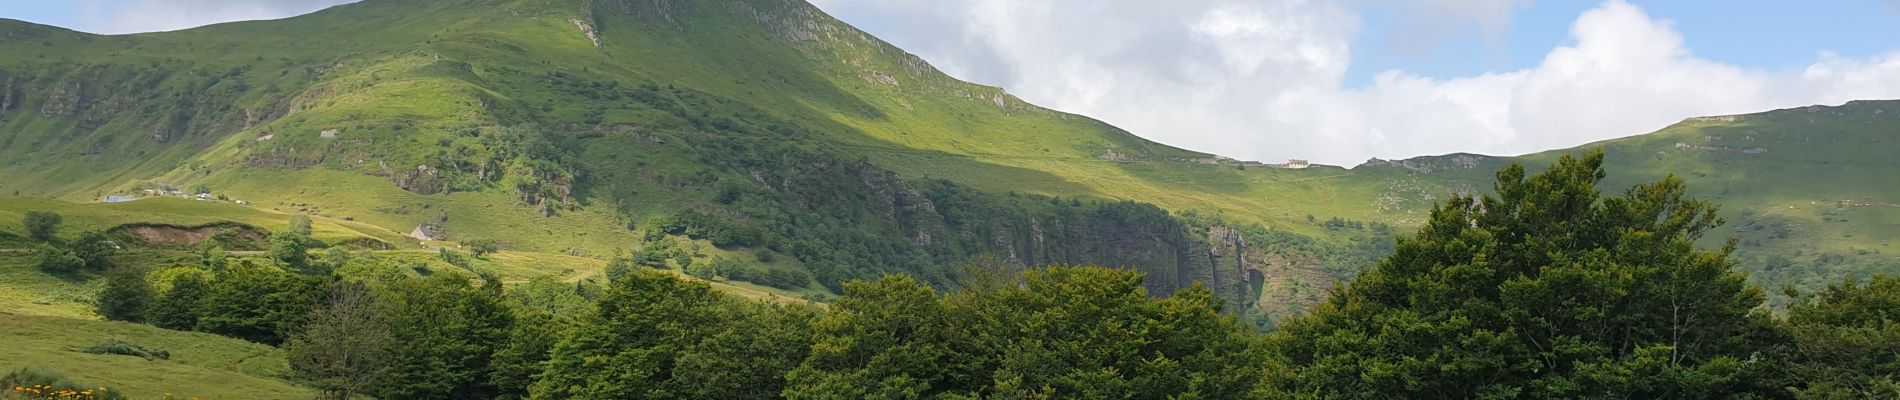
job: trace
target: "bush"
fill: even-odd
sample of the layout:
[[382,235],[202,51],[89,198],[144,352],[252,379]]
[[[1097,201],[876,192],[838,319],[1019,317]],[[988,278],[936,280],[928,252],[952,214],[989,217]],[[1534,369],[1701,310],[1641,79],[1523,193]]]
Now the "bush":
[[271,239],[272,246],[269,252],[270,257],[281,267],[290,271],[304,271],[308,266],[308,257],[306,244],[302,237],[295,234],[286,232],[273,235]]
[[31,238],[41,241],[47,241],[54,238],[63,219],[59,214],[42,211],[30,211],[24,214],[22,221],[23,227]]
[[153,303],[154,291],[142,270],[131,268],[118,268],[108,274],[104,289],[98,296],[96,306],[97,313],[108,320],[135,322],[144,322],[147,306]]
[[715,269],[717,273],[729,279],[750,282],[761,285],[783,289],[793,289],[804,287],[811,278],[809,273],[800,270],[782,269],[773,269],[751,264],[742,264],[730,259],[715,260]]
[[289,232],[300,237],[309,237],[312,232],[312,221],[307,215],[296,215],[289,220]]
[[162,328],[177,330],[192,330],[197,326],[200,318],[197,306],[210,289],[210,278],[202,272],[196,270],[189,272],[159,273],[160,284],[165,287],[164,291],[156,295],[145,311],[146,322]]
[[118,251],[118,246],[110,241],[104,232],[92,231],[84,234],[70,246],[72,253],[82,260],[84,267],[94,271],[105,271],[111,264],[107,258]]
[[121,400],[126,398],[117,391],[105,386],[78,385],[59,372],[43,367],[29,366],[0,377],[0,386],[8,389],[6,398],[42,399]]
[[479,258],[499,251],[497,240],[490,238],[483,238],[469,241],[466,245],[469,251]]
[[116,339],[110,339],[91,345],[81,350],[81,352],[91,354],[136,356],[150,360],[169,360],[169,352],[161,349],[149,348]]
[[65,274],[75,272],[85,267],[86,261],[69,249],[43,243],[36,251],[36,264],[41,271],[54,274]]
[[473,271],[471,262],[466,254],[445,248],[440,248],[437,255],[445,262],[458,268],[466,270]]

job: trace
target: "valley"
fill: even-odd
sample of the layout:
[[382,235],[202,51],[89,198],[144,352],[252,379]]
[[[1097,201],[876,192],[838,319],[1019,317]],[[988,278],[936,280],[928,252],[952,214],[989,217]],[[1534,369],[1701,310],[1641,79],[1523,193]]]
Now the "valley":
[[29,212],[53,212],[64,218],[54,242],[79,242],[95,231],[117,246],[107,262],[115,267],[206,270],[211,246],[234,265],[281,266],[277,236],[301,219],[309,224],[297,251],[341,277],[374,281],[437,277],[500,286],[493,301],[560,314],[589,308],[614,281],[653,272],[702,285],[717,294],[785,307],[835,308],[857,282],[903,279],[949,297],[995,275],[1085,264],[1138,272],[1140,293],[1159,299],[1205,290],[1213,305],[1251,330],[1270,331],[1327,303],[1329,291],[1376,267],[1456,197],[1493,194],[1499,171],[1515,163],[1536,169],[1600,149],[1605,197],[1674,175],[1690,188],[1689,197],[1718,205],[1722,226],[1690,238],[1699,250],[1714,251],[1732,243],[1735,269],[1767,293],[1763,309],[1780,314],[1799,301],[1782,287],[1809,293],[1900,269],[1900,187],[1886,179],[1900,170],[1900,101],[1874,100],[1691,119],[1649,133],[1515,157],[1459,154],[1288,169],[1174,148],[1089,118],[1038,107],[995,88],[955,80],[915,56],[795,0],[370,0],[287,19],[229,23],[173,32],[102,36],[0,18],[0,149],[0,337],[15,337],[0,358],[34,361],[89,381],[111,381],[148,398],[162,393],[151,377],[115,373],[119,359],[50,361],[101,338],[51,338],[44,329],[109,331],[111,336],[166,346],[182,356],[151,375],[231,380],[227,387],[191,387],[192,393],[223,398],[310,397],[283,365],[282,349],[230,339],[105,321],[93,310],[107,279],[105,270],[50,275],[35,267],[39,245],[22,223]]

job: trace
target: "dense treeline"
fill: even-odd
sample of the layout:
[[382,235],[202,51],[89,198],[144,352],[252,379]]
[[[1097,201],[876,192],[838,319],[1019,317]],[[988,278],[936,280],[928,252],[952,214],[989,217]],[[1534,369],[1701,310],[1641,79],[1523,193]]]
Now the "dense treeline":
[[[1691,198],[1679,180],[1667,179],[1607,197],[1600,196],[1601,153],[1562,160],[1538,175],[1515,166],[1499,172],[1495,196],[1454,198],[1433,211],[1430,222],[1352,284],[1335,288],[1326,303],[1264,335],[1240,324],[1207,289],[1196,285],[1165,296],[1150,296],[1140,272],[1096,267],[1055,267],[1016,273],[1001,264],[967,269],[952,293],[900,274],[843,284],[843,296],[828,307],[743,301],[649,268],[628,270],[604,288],[542,280],[504,290],[493,282],[450,275],[367,279],[240,265],[207,274],[170,273],[156,289],[124,291],[149,300],[143,318],[160,326],[191,328],[287,346],[294,369],[329,398],[572,398],[659,399],[1173,398],[1352,399],[1397,398],[1892,398],[1900,394],[1900,278],[1841,282],[1820,293],[1796,294],[1784,318],[1766,311],[1763,293],[1735,271],[1726,248],[1708,251],[1693,246],[1696,237],[1720,225],[1713,204]],[[182,318],[175,303],[198,297]]]

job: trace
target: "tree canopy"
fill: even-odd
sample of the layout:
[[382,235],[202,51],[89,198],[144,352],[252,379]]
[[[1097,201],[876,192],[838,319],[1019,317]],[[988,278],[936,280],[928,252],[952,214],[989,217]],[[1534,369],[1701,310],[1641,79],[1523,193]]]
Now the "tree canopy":
[[1730,248],[1707,251],[1695,248],[1696,238],[1722,223],[1713,204],[1689,198],[1681,181],[1673,177],[1633,187],[1618,197],[1600,197],[1597,184],[1604,176],[1601,151],[1578,157],[1565,156],[1544,172],[1528,176],[1520,165],[1497,172],[1495,195],[1455,197],[1435,209],[1414,237],[1399,239],[1396,253],[1348,285],[1335,288],[1328,301],[1309,316],[1288,321],[1270,341],[1284,367],[1270,375],[1262,390],[1281,398],[1303,393],[1333,393],[1342,398],[1419,397],[1458,398],[1696,397],[1773,392],[1750,378],[1765,372],[1754,355],[1781,340],[1769,315],[1755,310],[1765,299],[1726,258]]

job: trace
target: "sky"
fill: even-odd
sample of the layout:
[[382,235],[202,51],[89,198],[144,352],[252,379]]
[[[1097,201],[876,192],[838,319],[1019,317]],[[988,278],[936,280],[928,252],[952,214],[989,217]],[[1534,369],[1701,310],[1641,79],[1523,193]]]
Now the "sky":
[[[1295,158],[1348,166],[1376,157],[1389,159],[1458,152],[1510,155],[1567,147],[1652,131],[1688,117],[1733,114],[1861,99],[1900,99],[1900,40],[1900,0],[1731,1],[1376,0],[810,0],[828,13],[914,53],[959,79],[1000,87],[1034,104],[1093,117],[1167,144],[1243,159],[1275,161]],[[125,33],[170,30],[235,20],[280,18],[312,11],[349,0],[0,0],[0,16],[98,33]]]

